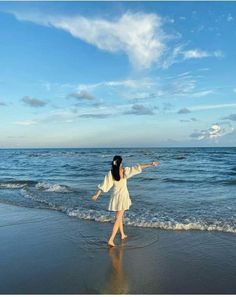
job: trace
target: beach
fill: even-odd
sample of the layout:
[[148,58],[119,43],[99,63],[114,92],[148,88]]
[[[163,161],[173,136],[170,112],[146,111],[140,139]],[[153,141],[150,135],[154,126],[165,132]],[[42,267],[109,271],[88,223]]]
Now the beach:
[[129,239],[121,243],[117,237],[115,248],[107,248],[106,241],[113,225],[109,223],[101,223],[69,217],[57,211],[19,207],[10,205],[0,204],[0,236],[1,240],[0,251],[1,268],[0,273],[0,294],[112,294],[116,293],[139,294],[235,294],[236,256],[235,250],[236,238],[235,234],[218,232],[194,231],[173,231],[125,226]]

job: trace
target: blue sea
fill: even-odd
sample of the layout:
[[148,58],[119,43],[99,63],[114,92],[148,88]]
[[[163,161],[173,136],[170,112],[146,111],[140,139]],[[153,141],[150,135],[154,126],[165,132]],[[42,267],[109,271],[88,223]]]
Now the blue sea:
[[66,215],[80,219],[97,221],[98,223],[114,221],[114,213],[107,210],[111,192],[102,194],[96,202],[91,200],[91,196],[96,192],[98,184],[102,182],[104,177],[110,169],[111,159],[117,154],[123,156],[123,166],[131,166],[156,160],[160,162],[159,167],[144,169],[142,173],[128,180],[128,186],[133,205],[126,213],[124,221],[125,225],[130,225],[145,228],[154,228],[174,230],[201,230],[236,233],[236,148],[141,148],[93,149],[0,149],[0,203],[33,208],[44,208],[62,212]]

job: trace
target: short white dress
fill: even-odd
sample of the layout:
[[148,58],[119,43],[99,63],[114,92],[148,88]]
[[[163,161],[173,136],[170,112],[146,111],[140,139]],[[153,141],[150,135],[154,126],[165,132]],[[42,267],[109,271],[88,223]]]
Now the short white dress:
[[130,207],[132,203],[129,194],[127,186],[127,179],[142,172],[142,168],[139,164],[138,165],[131,167],[125,167],[124,170],[124,178],[123,178],[118,181],[114,180],[111,171],[109,171],[107,175],[105,177],[103,183],[98,185],[98,188],[104,192],[107,192],[114,186],[112,195],[109,203],[108,210],[111,211],[128,210]]

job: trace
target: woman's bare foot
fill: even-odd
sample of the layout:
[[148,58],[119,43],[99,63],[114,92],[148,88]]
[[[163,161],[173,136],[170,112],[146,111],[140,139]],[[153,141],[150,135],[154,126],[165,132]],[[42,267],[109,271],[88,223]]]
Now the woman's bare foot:
[[108,242],[108,246],[111,247],[115,247],[115,245],[113,241],[109,240]]
[[128,237],[128,236],[124,234],[121,238],[123,240],[127,239]]

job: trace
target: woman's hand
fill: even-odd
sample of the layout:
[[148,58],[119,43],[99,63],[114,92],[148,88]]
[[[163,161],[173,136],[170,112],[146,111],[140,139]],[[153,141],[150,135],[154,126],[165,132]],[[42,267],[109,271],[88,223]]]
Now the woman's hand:
[[142,169],[153,167],[154,167],[160,164],[158,163],[160,162],[154,161],[150,162],[152,163],[144,164],[138,164],[140,165]]
[[152,161],[151,164],[151,166],[155,167],[155,166],[159,165],[159,162],[155,161]]
[[101,190],[100,189],[90,198],[94,201],[96,201],[101,193]]
[[96,201],[98,199],[98,195],[96,194],[94,195],[90,198],[94,201]]

